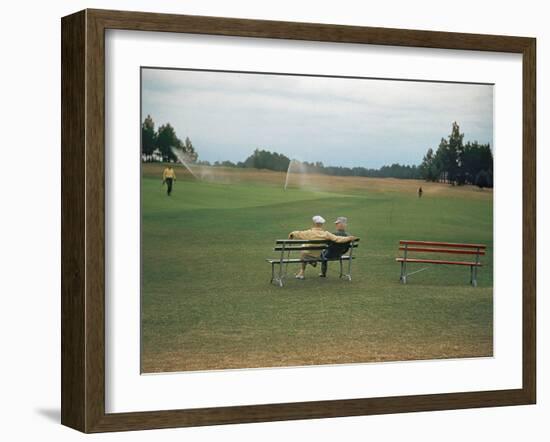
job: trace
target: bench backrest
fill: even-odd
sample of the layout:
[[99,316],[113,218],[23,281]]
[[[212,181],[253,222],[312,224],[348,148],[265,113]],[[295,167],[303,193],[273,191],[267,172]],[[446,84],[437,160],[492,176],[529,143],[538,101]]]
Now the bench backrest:
[[422,253],[450,254],[465,255],[475,255],[476,263],[479,259],[479,256],[485,255],[487,246],[482,244],[456,243],[428,241],[405,240],[399,240],[399,250],[403,252],[405,259],[411,252]]
[[[333,242],[329,240],[310,240],[288,239],[282,240],[276,240],[276,244],[273,251],[304,251],[323,250],[330,246]],[[354,248],[358,247],[359,238],[349,243],[344,244],[350,247],[350,248]]]

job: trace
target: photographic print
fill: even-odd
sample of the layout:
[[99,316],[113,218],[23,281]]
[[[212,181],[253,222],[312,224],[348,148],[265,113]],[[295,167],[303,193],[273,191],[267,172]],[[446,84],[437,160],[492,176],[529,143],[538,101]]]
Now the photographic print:
[[493,84],[250,72],[239,72],[143,67],[141,71],[141,368],[144,373],[347,364],[493,356]]

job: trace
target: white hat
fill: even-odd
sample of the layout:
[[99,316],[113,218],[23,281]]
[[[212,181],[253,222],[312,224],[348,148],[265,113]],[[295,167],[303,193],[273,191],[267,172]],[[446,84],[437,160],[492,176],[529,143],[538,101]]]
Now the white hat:
[[312,217],[312,221],[316,224],[324,224],[326,221],[322,216],[318,215]]

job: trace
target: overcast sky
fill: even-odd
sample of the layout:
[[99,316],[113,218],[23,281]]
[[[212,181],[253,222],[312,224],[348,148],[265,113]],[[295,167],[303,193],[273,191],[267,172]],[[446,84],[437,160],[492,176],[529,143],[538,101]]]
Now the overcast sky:
[[441,138],[448,135],[453,121],[458,121],[466,140],[492,144],[493,128],[493,87],[488,85],[436,83],[385,80],[334,78],[174,70],[142,69],[142,119],[150,113],[157,126],[169,122],[182,140],[187,136],[191,139],[201,159],[211,161],[222,160],[243,161],[256,147],[278,152],[303,161],[322,161],[325,165],[377,167],[390,163],[419,164],[428,147],[437,148]]

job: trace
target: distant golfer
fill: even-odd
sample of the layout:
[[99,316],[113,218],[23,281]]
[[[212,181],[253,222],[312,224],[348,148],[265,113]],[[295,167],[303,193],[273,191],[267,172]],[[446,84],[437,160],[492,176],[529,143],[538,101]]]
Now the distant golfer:
[[[351,236],[338,236],[324,230],[325,219],[317,214],[316,216],[312,217],[313,225],[310,229],[301,231],[294,231],[289,234],[289,239],[316,240],[329,240],[335,243],[348,243],[358,238]],[[300,271],[296,275],[296,279],[304,279],[304,273],[308,263],[315,267],[319,258],[320,260],[321,251],[303,251],[301,254],[301,259],[308,262],[302,262]]]
[[418,194],[418,198],[421,198],[423,193],[423,191],[422,187],[419,187],[417,192]]
[[[333,243],[321,252],[321,258],[322,260],[320,277],[326,277],[328,263],[327,261],[331,259],[338,259],[348,251],[350,247],[348,243]],[[340,237],[349,237],[350,235],[346,232],[348,221],[347,217],[339,216],[334,223],[337,230],[333,234]]]
[[163,174],[163,184],[166,184],[167,188],[167,195],[170,196],[172,192],[173,183],[176,179],[176,176],[174,170],[171,165],[169,165],[164,169]]

